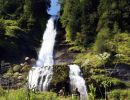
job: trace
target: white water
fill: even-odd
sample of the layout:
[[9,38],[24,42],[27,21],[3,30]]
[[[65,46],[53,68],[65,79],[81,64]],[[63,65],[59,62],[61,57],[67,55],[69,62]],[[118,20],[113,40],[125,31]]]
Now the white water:
[[70,79],[70,83],[72,91],[75,91],[76,87],[80,93],[80,100],[86,100],[87,98],[87,92],[86,88],[85,81],[81,75],[80,76],[81,72],[79,66],[74,64],[75,65],[68,65],[70,69],[69,75]]
[[44,91],[47,90],[52,78],[53,72],[53,66],[54,62],[53,57],[53,52],[55,41],[56,34],[56,30],[54,26],[55,26],[54,23],[54,19],[52,16],[48,21],[46,30],[45,31],[43,36],[43,40],[42,44],[38,57],[38,59],[35,66],[33,66],[29,73],[28,80],[28,84],[30,89],[36,89],[40,91]]

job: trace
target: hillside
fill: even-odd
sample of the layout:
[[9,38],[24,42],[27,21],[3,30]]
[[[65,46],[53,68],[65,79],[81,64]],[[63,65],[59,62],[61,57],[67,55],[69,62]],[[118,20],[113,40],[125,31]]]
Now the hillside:
[[[34,66],[35,61],[38,57],[38,51],[41,45],[43,32],[45,31],[47,21],[50,16],[47,12],[47,10],[50,6],[51,0],[0,0],[0,63],[1,61],[0,70],[0,90],[4,92],[0,92],[0,98],[3,97],[4,99],[7,91],[14,89],[20,93],[21,93],[21,98],[28,97],[27,93],[30,94],[32,99],[30,100],[41,100],[43,96],[47,99],[44,100],[50,100],[50,98],[55,98],[55,100],[77,100],[70,97],[72,93],[71,91],[69,73],[70,70],[68,66],[70,64],[76,64],[80,66],[81,70],[81,75],[85,80],[89,97],[90,100],[130,100],[130,35],[130,0],[59,0],[61,7],[59,14],[59,18],[56,24],[57,34],[54,49],[54,62],[53,77],[50,84],[49,91],[44,93],[37,91],[31,91],[27,89],[23,89],[28,81],[27,78],[29,70]],[[65,90],[65,95],[63,98],[56,95],[63,86]],[[23,59],[28,56],[35,59],[29,59],[29,62]],[[13,94],[10,92],[9,96]],[[30,63],[31,60],[34,64]],[[19,97],[19,94],[15,95]]]

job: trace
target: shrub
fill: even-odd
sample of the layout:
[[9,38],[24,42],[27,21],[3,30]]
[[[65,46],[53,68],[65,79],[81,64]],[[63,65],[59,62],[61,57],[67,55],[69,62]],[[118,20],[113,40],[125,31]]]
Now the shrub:
[[68,51],[71,52],[85,52],[85,48],[81,46],[73,46],[69,48]]
[[130,90],[124,90],[119,89],[111,91],[108,93],[108,99],[111,100],[130,100]]
[[[4,95],[2,100],[7,100],[5,99],[14,100],[58,100],[58,98],[56,94],[57,93],[49,92],[45,92],[35,93],[32,91],[24,89],[20,89],[16,90],[10,90],[8,95],[6,96],[8,97],[5,96]],[[61,100],[60,98],[59,100]]]
[[82,67],[87,66],[95,67],[99,67],[105,64],[109,58],[110,54],[106,52],[105,52],[101,54],[89,53],[85,54],[87,53],[80,54],[75,57],[74,63],[78,63],[81,64]]
[[6,95],[6,91],[1,87],[0,88],[0,97],[5,96]]
[[68,74],[69,76],[69,67],[66,66],[68,65],[55,65],[53,69],[53,74],[54,72],[53,77],[53,78],[51,82],[54,86],[55,85],[58,83],[63,82],[65,81],[68,76],[69,78]]
[[106,46],[105,45],[106,40],[109,39],[110,35],[109,29],[108,28],[104,28],[102,29],[101,29],[99,33],[98,32],[97,37],[93,48],[96,52],[100,52],[100,53],[105,51]]
[[129,54],[130,56],[130,35],[127,33],[121,33],[119,34],[115,34],[114,37],[109,40],[107,40],[106,45],[108,51],[110,52],[114,52],[115,53],[114,57],[115,55],[115,60],[114,58],[113,62],[117,62],[118,61],[120,63],[130,64],[129,62],[130,58]]
[[[97,84],[101,87],[104,87],[104,85],[107,84],[107,88],[112,88],[125,87],[126,86],[125,83],[124,83],[120,80],[115,78],[109,77],[105,75],[92,75],[91,78],[93,80],[95,80],[96,84]],[[104,84],[104,83],[105,83],[106,84]]]

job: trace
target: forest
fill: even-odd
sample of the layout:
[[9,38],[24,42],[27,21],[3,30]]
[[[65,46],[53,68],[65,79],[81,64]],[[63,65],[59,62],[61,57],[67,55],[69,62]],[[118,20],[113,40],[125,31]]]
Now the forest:
[[[80,66],[87,89],[88,95],[89,100],[130,100],[130,0],[57,0],[61,7],[59,14],[59,18],[57,22],[57,32],[56,43],[54,49],[55,55],[58,56],[53,58],[56,63],[53,71],[54,73],[53,78],[50,84],[50,88],[48,92],[31,91],[24,88],[27,81],[27,76],[29,71],[32,67],[32,65],[20,65],[21,62],[24,62],[24,58],[28,56],[28,57],[37,59],[37,54],[42,42],[42,37],[44,32],[46,28],[46,24],[51,15],[47,14],[47,10],[51,5],[51,0],[0,0],[0,63],[1,61],[0,70],[0,100],[79,100],[75,97],[71,98],[71,93],[66,93],[69,86],[67,85],[69,74],[68,76],[69,70],[67,65],[72,64],[76,64]],[[65,87],[65,96],[62,97],[57,95],[58,91],[63,87]],[[5,65],[9,63],[8,67],[2,65],[4,61]],[[11,97],[14,95],[13,93],[17,94],[15,97]]]

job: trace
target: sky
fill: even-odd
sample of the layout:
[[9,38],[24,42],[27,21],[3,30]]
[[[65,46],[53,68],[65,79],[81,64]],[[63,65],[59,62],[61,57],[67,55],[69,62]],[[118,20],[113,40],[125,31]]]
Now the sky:
[[52,15],[56,15],[59,11],[60,9],[60,5],[58,4],[58,0],[51,0],[51,6],[48,11],[48,14]]

